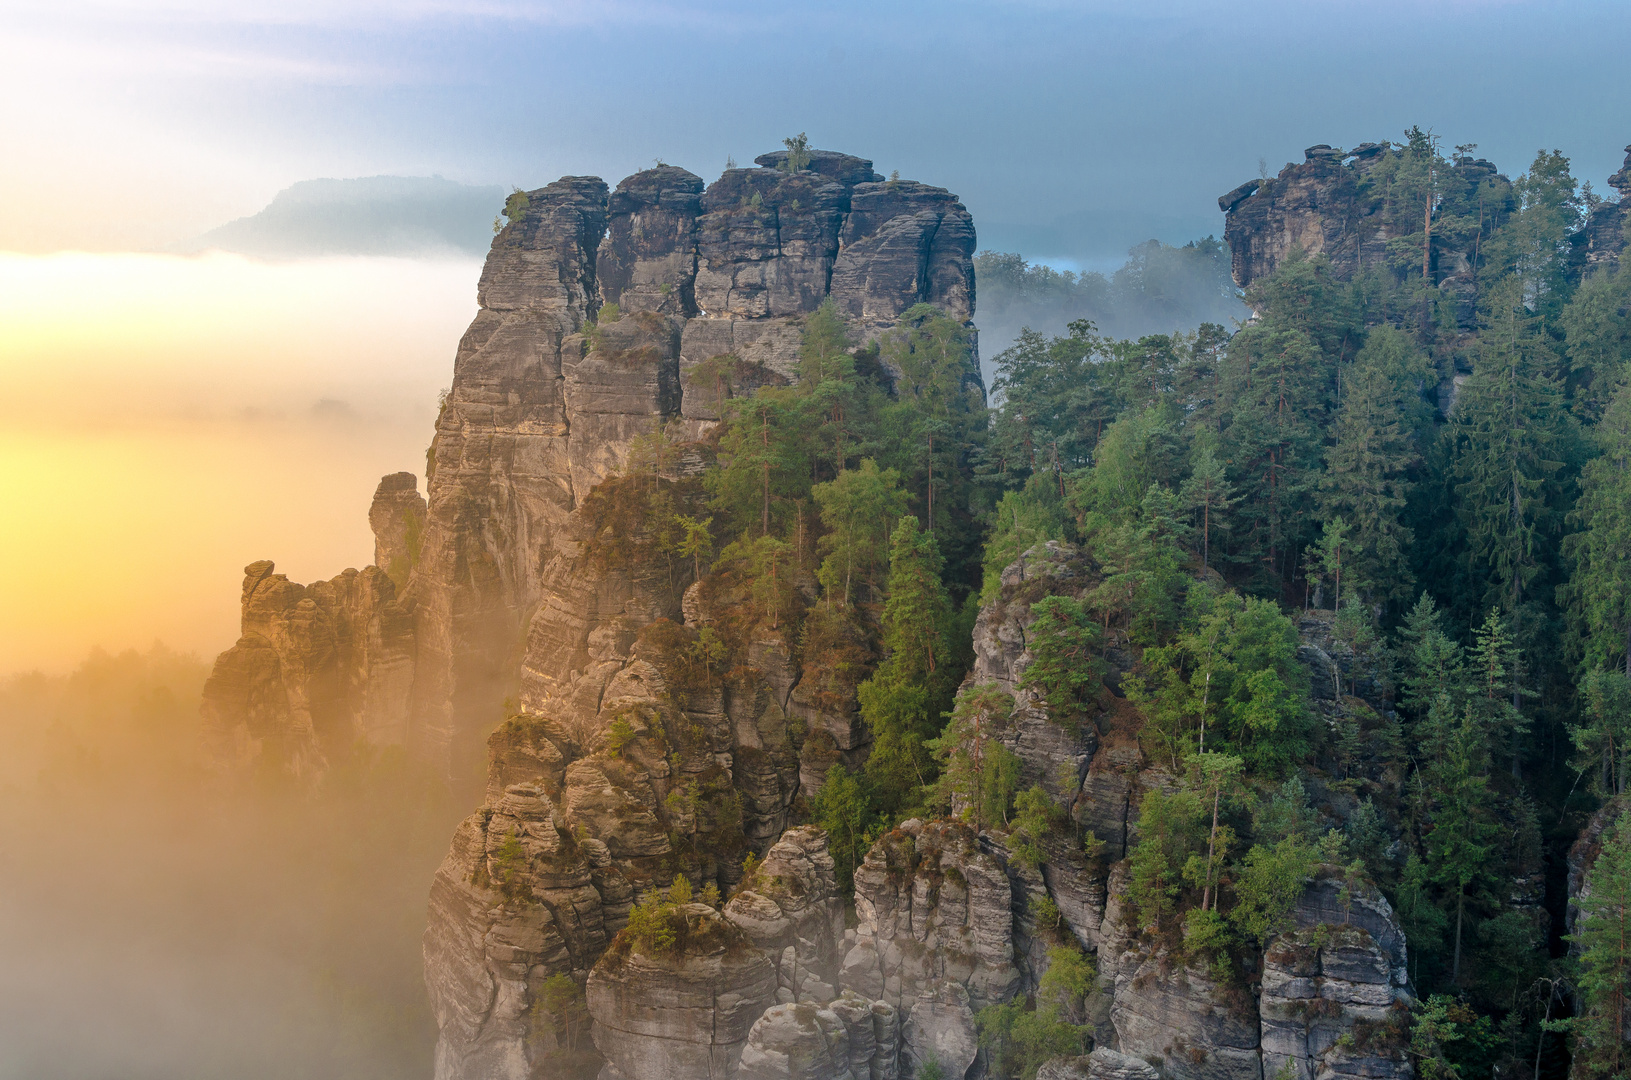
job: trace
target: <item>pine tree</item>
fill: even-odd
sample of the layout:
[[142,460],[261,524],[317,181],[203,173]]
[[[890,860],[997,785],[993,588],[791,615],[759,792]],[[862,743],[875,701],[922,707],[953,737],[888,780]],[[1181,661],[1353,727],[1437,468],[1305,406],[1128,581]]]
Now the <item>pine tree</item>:
[[1571,941],[1580,948],[1581,974],[1578,986],[1585,1001],[1585,1014],[1575,1020],[1574,1066],[1581,1076],[1622,1078],[1631,1067],[1626,1048],[1626,1013],[1631,995],[1631,828],[1622,816],[1605,835],[1601,849],[1589,873],[1589,888],[1577,899],[1582,916]]
[[1457,501],[1469,578],[1484,585],[1476,606],[1498,605],[1517,611],[1551,569],[1569,495],[1566,466],[1574,455],[1575,429],[1556,379],[1546,372],[1550,355],[1522,301],[1515,279],[1496,287],[1474,372],[1461,391],[1447,434],[1451,447],[1450,475]]
[[933,536],[919,530],[917,519],[909,514],[900,521],[892,538],[888,593],[883,620],[883,644],[888,659],[857,690],[862,715],[874,734],[874,745],[866,767],[886,814],[899,811],[921,796],[934,776],[935,766],[927,744],[941,731],[941,715],[950,707],[954,683],[946,632],[953,612],[941,578],[941,560]]
[[1494,818],[1493,796],[1487,785],[1488,751],[1484,729],[1468,706],[1450,735],[1444,762],[1432,769],[1428,780],[1438,802],[1424,845],[1435,880],[1454,895],[1452,984],[1460,980],[1467,900],[1472,889],[1488,872],[1499,827]]
[[820,511],[821,521],[829,531],[819,542],[819,549],[825,556],[817,576],[828,598],[850,605],[856,587],[865,587],[867,599],[877,599],[889,558],[890,528],[905,514],[907,499],[899,484],[899,475],[894,469],[880,470],[872,459],[864,459],[857,469],[844,469],[834,480],[812,487],[812,495]]
[[1587,667],[1618,667],[1631,676],[1631,559],[1626,558],[1631,549],[1631,385],[1617,390],[1603,419],[1592,434],[1601,454],[1583,468],[1580,497],[1569,519],[1584,529],[1564,540],[1564,549],[1572,564],[1570,578],[1559,594],[1568,607]]
[[1335,443],[1326,451],[1326,472],[1319,482],[1318,506],[1328,520],[1339,517],[1353,527],[1347,563],[1350,589],[1387,601],[1402,601],[1410,595],[1413,581],[1404,555],[1413,535],[1399,520],[1411,487],[1406,473],[1417,457],[1400,420],[1403,403],[1387,375],[1377,368],[1355,365],[1358,369],[1349,379],[1343,404],[1336,417]]
[[1211,568],[1210,540],[1214,531],[1226,532],[1230,513],[1240,500],[1228,480],[1224,464],[1218,459],[1210,442],[1197,440],[1190,459],[1190,476],[1182,483],[1181,498],[1197,520],[1193,521],[1200,531],[1203,568]]

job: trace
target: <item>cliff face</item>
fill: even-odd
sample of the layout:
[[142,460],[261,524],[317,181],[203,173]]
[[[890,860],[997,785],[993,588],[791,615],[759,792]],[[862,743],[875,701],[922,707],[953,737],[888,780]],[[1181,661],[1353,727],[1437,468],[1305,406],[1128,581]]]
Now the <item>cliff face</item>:
[[[337,582],[264,594],[246,586],[244,639],[220,658],[206,715],[217,759],[245,763],[264,754],[294,770],[320,767],[326,748],[360,739],[403,744],[456,779],[472,773],[507,697],[534,710],[551,698],[595,693],[625,660],[634,631],[658,617],[681,618],[672,580],[657,588],[638,569],[586,575],[580,549],[587,535],[580,511],[590,491],[625,463],[634,440],[676,420],[680,437],[695,437],[717,420],[722,377],[737,394],[794,375],[802,317],[831,295],[867,339],[887,329],[913,304],[927,302],[967,321],[974,305],[972,220],[953,194],[911,181],[884,181],[864,159],[817,150],[805,170],[783,171],[784,153],[765,155],[757,168],[729,170],[711,186],[684,169],[665,165],[633,175],[611,190],[597,177],[567,177],[511,202],[514,217],[494,240],[478,289],[479,312],[462,340],[427,462],[427,500],[419,497],[409,473],[387,477],[375,499],[376,563],[392,590],[353,599]],[[784,798],[778,770],[760,761],[754,767],[761,802]],[[723,353],[740,358],[732,373],[691,383],[696,366]],[[363,624],[379,639],[362,659]],[[616,304],[620,318],[595,319],[605,304]]]

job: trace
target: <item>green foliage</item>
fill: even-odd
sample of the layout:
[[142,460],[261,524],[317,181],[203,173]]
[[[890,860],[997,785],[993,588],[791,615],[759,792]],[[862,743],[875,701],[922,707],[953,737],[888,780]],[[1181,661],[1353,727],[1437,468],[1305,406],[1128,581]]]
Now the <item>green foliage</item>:
[[1037,869],[1046,858],[1042,843],[1059,811],[1051,796],[1039,785],[1034,785],[1014,797],[1014,812],[1010,820],[1008,849],[1012,861],[1031,869]]
[[1022,1000],[984,1007],[975,1015],[979,1044],[989,1054],[991,1075],[1009,1080],[1033,1080],[1040,1066],[1052,1057],[1083,1054],[1091,1040],[1091,1028],[1071,1021],[1082,1015],[1083,999],[1090,992],[1095,974],[1090,960],[1073,945],[1060,945],[1049,949],[1049,967],[1040,980],[1033,1007],[1028,1009]]
[[978,828],[1008,822],[1010,808],[1019,783],[1019,761],[999,739],[1008,729],[1014,701],[996,682],[986,682],[970,688],[961,693],[943,734],[927,743],[941,769],[936,791],[938,801]]
[[1570,579],[1559,591],[1559,599],[1566,605],[1587,666],[1617,667],[1631,675],[1631,561],[1624,556],[1631,547],[1631,384],[1616,390],[1592,439],[1601,453],[1582,470],[1580,496],[1569,518],[1582,529],[1562,542],[1572,568]]
[[1232,887],[1237,902],[1227,915],[1228,921],[1245,939],[1261,945],[1286,926],[1316,862],[1313,848],[1299,837],[1288,837],[1269,847],[1254,844],[1236,870]]
[[1034,481],[1021,490],[1005,492],[994,511],[994,524],[986,542],[980,597],[981,604],[993,602],[1000,592],[1002,572],[1036,546],[1050,540],[1063,540],[1065,530],[1060,501],[1048,484],[1037,485]]
[[1626,1010],[1631,994],[1631,826],[1621,817],[1603,836],[1601,848],[1589,871],[1590,890],[1579,898],[1581,918],[1570,940],[1580,949],[1580,976],[1577,984],[1586,1004],[1584,1014],[1575,1020],[1575,1068],[1588,1077],[1623,1077],[1628,1067],[1626,1041]]
[[557,1061],[568,1069],[581,1047],[587,1047],[590,1019],[583,988],[566,973],[557,973],[546,978],[535,990],[530,1014],[531,1028],[530,1040],[535,1044],[545,1041],[539,1037],[547,1030],[553,1037],[554,1047],[539,1046],[537,1056],[544,1061]]
[[1175,911],[1183,880],[1183,869],[1191,855],[1199,849],[1204,833],[1201,824],[1204,807],[1194,792],[1182,791],[1169,794],[1153,788],[1144,797],[1140,805],[1138,822],[1140,839],[1132,854],[1129,894],[1141,927],[1158,934]]
[[1096,654],[1103,634],[1081,601],[1064,596],[1050,596],[1034,603],[1031,608],[1034,619],[1028,630],[1028,643],[1031,659],[1018,682],[1021,689],[1035,689],[1047,705],[1049,719],[1073,730],[1086,718],[1086,709],[1102,690],[1105,665]]
[[787,155],[780,167],[788,173],[795,173],[808,168],[810,162],[809,141],[805,133],[801,132],[797,135],[783,139],[783,143],[787,150]]
[[813,819],[830,834],[830,849],[834,859],[839,893],[845,896],[853,894],[853,875],[867,851],[879,824],[862,776],[851,772],[839,764],[834,764],[828,771],[822,785],[810,800]]
[[631,908],[628,923],[620,934],[633,949],[646,956],[662,956],[668,954],[676,945],[678,937],[674,916],[674,904],[654,893],[649,893]]
[[1478,1016],[1471,1008],[1447,995],[1435,994],[1420,1003],[1412,1012],[1410,1055],[1422,1080],[1461,1080],[1465,1074],[1455,1059],[1458,1051],[1477,1051],[1488,1047],[1493,1041],[1489,1016]]
[[608,728],[606,737],[608,752],[614,756],[619,756],[624,747],[630,743],[637,735],[627,717],[619,715],[614,718]]
[[489,858],[490,871],[492,883],[509,901],[528,901],[532,899],[531,883],[528,877],[529,861],[525,850],[516,831],[512,828]]
[[817,576],[827,596],[848,606],[857,587],[868,600],[875,602],[882,594],[890,559],[890,535],[893,523],[902,519],[908,500],[899,485],[900,477],[895,469],[880,470],[874,460],[867,458],[855,469],[842,470],[834,480],[813,486],[812,494],[828,532],[818,546],[824,557]]
[[1128,697],[1144,707],[1149,718],[1143,736],[1154,753],[1176,767],[1194,748],[1211,746],[1240,754],[1253,771],[1274,775],[1308,752],[1312,730],[1306,668],[1296,661],[1298,640],[1296,628],[1273,603],[1228,592],[1219,594],[1197,589],[1191,599],[1181,633],[1170,645],[1145,650],[1146,675],[1125,680]]

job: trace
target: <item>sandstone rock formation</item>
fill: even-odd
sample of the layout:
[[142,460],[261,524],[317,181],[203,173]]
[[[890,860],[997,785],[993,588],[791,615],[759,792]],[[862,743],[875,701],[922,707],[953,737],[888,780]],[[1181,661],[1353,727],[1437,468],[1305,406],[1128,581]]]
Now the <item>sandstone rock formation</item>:
[[1021,785],[1040,784],[1067,808],[1080,787],[1098,744],[1096,727],[1050,719],[1047,706],[1034,689],[1019,687],[1029,662],[1028,631],[1034,619],[1031,604],[1052,594],[1075,595],[1087,581],[1089,570],[1085,562],[1071,546],[1051,541],[1028,552],[1002,573],[1000,593],[994,602],[982,607],[974,628],[974,663],[964,685],[993,682],[1015,700],[1014,714],[1000,741],[1022,761]]
[[1110,1032],[1100,1032],[1122,1052],[1155,1064],[1161,1076],[1189,1080],[1252,1080],[1279,1075],[1288,1062],[1299,1080],[1348,1076],[1404,1078],[1412,1072],[1407,1056],[1409,992],[1405,939],[1386,900],[1369,888],[1355,888],[1344,902],[1341,881],[1326,878],[1309,883],[1292,915],[1294,927],[1268,941],[1259,993],[1254,996],[1245,986],[1220,983],[1204,964],[1171,956],[1164,946],[1131,932],[1120,899],[1124,877],[1111,883],[1111,904],[1104,917],[1109,931],[1099,951],[1100,975],[1111,991]]
[[1606,181],[1620,196],[1619,200],[1602,204],[1591,212],[1582,231],[1581,249],[1585,262],[1591,266],[1618,267],[1625,242],[1624,229],[1631,206],[1626,196],[1631,195],[1631,146],[1627,146],[1623,166]]
[[[1408,1023],[1404,1014],[1410,1000],[1405,939],[1386,900],[1371,890],[1359,889],[1344,902],[1338,881],[1324,879],[1308,886],[1294,914],[1298,927],[1276,937],[1266,949],[1259,1007],[1264,1076],[1275,1077],[1289,1061],[1298,1080],[1332,1076],[1401,1077],[1411,1072],[1405,1053]],[[1351,1036],[1343,1046],[1338,1043],[1344,1034]]]
[[1308,254],[1327,254],[1339,276],[1350,276],[1366,264],[1383,265],[1389,237],[1374,218],[1380,202],[1364,190],[1363,178],[1388,150],[1384,144],[1363,144],[1347,156],[1324,145],[1308,148],[1304,164],[1289,164],[1274,178],[1249,181],[1217,200],[1225,216],[1225,239],[1230,247],[1234,280],[1242,289],[1271,274],[1296,246]]
[[841,985],[868,998],[882,999],[898,1011],[904,1024],[901,1057],[916,1064],[936,1056],[951,1078],[962,1074],[952,1066],[959,1060],[965,1070],[975,1057],[974,1009],[1012,999],[1022,978],[1015,961],[1011,886],[1002,864],[982,849],[971,828],[956,822],[924,823],[912,819],[879,840],[856,872],[856,941],[843,960]]
[[766,952],[777,966],[778,995],[787,1001],[828,1003],[837,995],[838,969],[844,937],[844,904],[836,886],[834,862],[828,850],[827,835],[814,827],[805,826],[787,830],[769,850],[751,880],[745,881],[723,910],[724,917],[738,927],[749,940]]
[[670,953],[651,956],[623,942],[605,954],[588,977],[587,994],[595,1044],[608,1063],[605,1078],[673,1078],[677,1080],[730,1080],[756,1022],[774,1002],[775,974],[770,962],[735,926],[704,904],[689,904],[675,915],[684,925]]
[[1105,1047],[1097,1047],[1089,1055],[1049,1059],[1037,1071],[1037,1080],[1157,1080],[1158,1073],[1146,1062]]
[[330,754],[346,750],[358,740],[386,745],[405,741],[412,687],[415,634],[411,607],[400,600],[391,577],[374,565],[361,572],[350,568],[332,580],[301,586],[274,572],[274,563],[265,560],[246,566],[242,597],[242,629],[239,641],[219,658],[204,689],[202,711],[206,750],[217,763],[247,765],[265,755],[283,763],[296,775],[321,771]]
[[893,1010],[881,1002],[871,1002],[849,993],[826,1007],[806,1003],[777,1005],[766,1011],[754,1025],[742,1053],[736,1076],[741,1080],[894,1080],[900,1075],[896,1051],[896,1020]]
[[[1234,279],[1243,289],[1268,276],[1295,251],[1328,257],[1334,276],[1344,280],[1389,264],[1389,242],[1420,230],[1420,210],[1398,214],[1409,226],[1390,225],[1386,209],[1387,184],[1373,182],[1372,171],[1399,151],[1384,143],[1365,143],[1348,152],[1322,144],[1306,149],[1303,164],[1287,164],[1276,177],[1250,181],[1218,198],[1225,217],[1225,238],[1230,247]],[[1436,232],[1429,248],[1429,269],[1434,285],[1453,301],[1464,326],[1475,317],[1477,238]],[[1511,212],[1512,185],[1490,161],[1457,154],[1438,181],[1442,191],[1483,192],[1489,213],[1480,234],[1485,239],[1498,215]]]
[[[717,419],[721,396],[793,377],[802,318],[831,295],[866,340],[886,331],[913,304],[931,303],[966,322],[974,306],[972,219],[953,194],[911,181],[884,181],[866,160],[820,150],[803,170],[785,171],[785,154],[765,156],[759,168],[729,170],[710,186],[684,169],[663,165],[628,178],[612,192],[596,177],[567,177],[510,201],[510,223],[496,236],[478,287],[479,312],[459,345],[451,388],[437,420],[423,507],[399,473],[383,481],[370,516],[377,533],[376,563],[397,588],[374,606],[398,602],[410,625],[391,623],[385,645],[408,653],[411,663],[369,661],[360,677],[346,673],[344,694],[328,688],[332,651],[321,628],[306,655],[297,632],[274,645],[262,626],[267,597],[246,612],[245,640],[221,660],[207,721],[218,756],[240,761],[266,753],[293,769],[322,762],[324,739],[402,744],[461,783],[479,767],[481,748],[506,699],[518,695],[529,711],[574,696],[581,703],[606,681],[639,628],[664,615],[679,621],[680,580],[655,585],[645,568],[586,575],[582,548],[590,533],[581,511],[591,491],[625,463],[634,439],[671,423],[693,438]],[[783,770],[775,747],[749,746],[735,773],[751,773],[752,799],[764,805],[756,838],[768,844],[781,829],[769,802],[790,803],[798,772]],[[733,360],[692,384],[697,365],[726,354]],[[862,750],[854,731],[837,740],[842,753]],[[783,692],[769,705],[786,714],[790,698]]]

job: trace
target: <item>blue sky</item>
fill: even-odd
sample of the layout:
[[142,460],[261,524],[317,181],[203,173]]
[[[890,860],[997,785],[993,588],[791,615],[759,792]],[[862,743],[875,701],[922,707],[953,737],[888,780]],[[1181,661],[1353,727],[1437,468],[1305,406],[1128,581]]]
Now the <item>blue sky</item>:
[[159,247],[260,207],[279,189],[302,178],[393,173],[532,186],[571,172],[617,179],[659,157],[713,178],[731,154],[744,163],[794,131],[960,193],[975,215],[982,244],[1084,263],[1112,258],[1149,235],[1176,242],[1221,229],[1215,196],[1319,142],[1349,146],[1421,124],[1519,173],[1538,148],[1561,148],[1599,188],[1631,140],[1631,84],[1623,76],[1631,32],[1623,3],[1486,0],[1189,2],[691,3],[446,3],[433,0],[296,0],[256,6],[173,0],[9,0],[0,15],[0,114],[15,152],[0,156],[0,249]]

